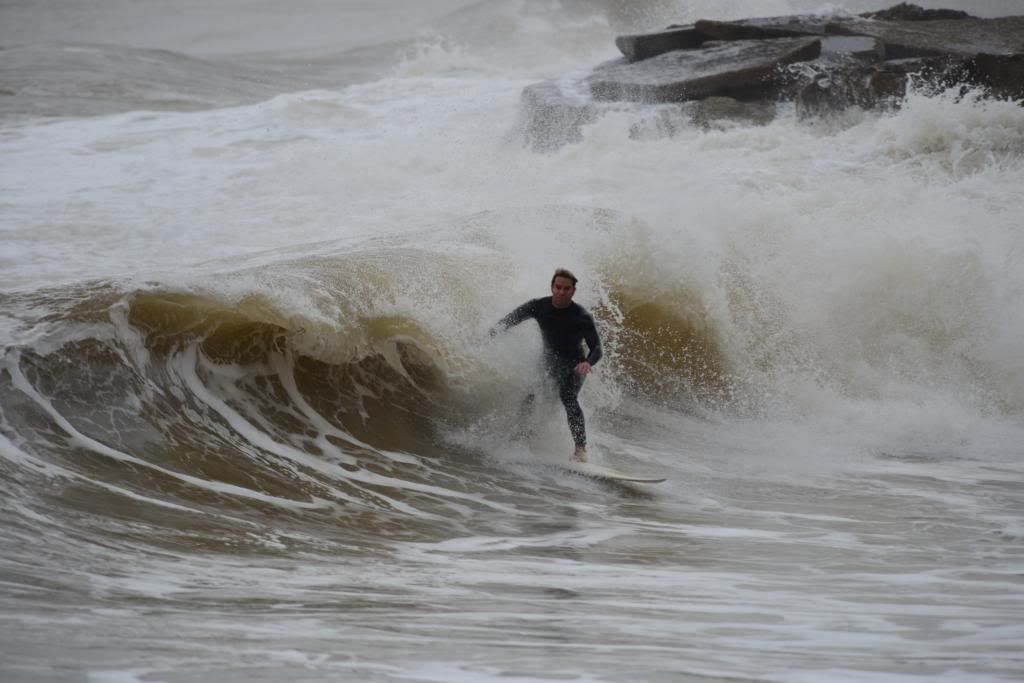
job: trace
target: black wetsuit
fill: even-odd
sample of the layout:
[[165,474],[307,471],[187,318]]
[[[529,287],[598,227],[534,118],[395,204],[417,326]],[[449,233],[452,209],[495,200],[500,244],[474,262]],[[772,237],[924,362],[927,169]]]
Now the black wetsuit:
[[[600,340],[592,317],[584,308],[575,303],[561,309],[554,306],[551,297],[543,297],[526,302],[504,317],[491,332],[492,336],[501,328],[508,329],[530,318],[537,320],[543,338],[545,367],[548,375],[557,385],[559,397],[566,409],[569,427],[576,446],[582,447],[586,445],[585,420],[577,398],[585,378],[574,370],[580,362],[586,361],[593,367],[603,355]],[[587,344],[589,352],[584,354],[582,342]]]

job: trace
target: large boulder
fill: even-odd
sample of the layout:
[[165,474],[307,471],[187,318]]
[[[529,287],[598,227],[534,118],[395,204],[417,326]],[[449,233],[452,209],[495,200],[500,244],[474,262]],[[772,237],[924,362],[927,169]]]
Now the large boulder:
[[957,74],[966,82],[987,87],[993,95],[1017,100],[1024,99],[1024,15],[991,19],[930,20],[907,22],[849,19],[829,23],[828,30],[832,34],[871,36],[883,43],[882,53],[885,60],[897,60],[911,58],[943,57],[959,61],[963,67],[958,67]]
[[864,63],[874,63],[882,60],[884,52],[884,44],[878,39],[868,36],[831,36],[821,39],[821,54],[818,61],[823,63],[842,64],[852,61]]
[[776,108],[774,102],[741,102],[729,97],[721,97],[713,96],[700,101],[688,104],[688,113],[692,122],[704,129],[721,129],[728,128],[730,123],[761,126],[766,125],[775,118]]
[[671,27],[665,30],[646,34],[639,34],[621,35],[616,38],[616,44],[624,56],[631,61],[637,61],[651,58],[674,50],[698,48],[706,40],[707,36],[695,30],[693,26],[683,26],[679,27]]
[[898,107],[904,98],[911,80],[934,87],[947,87],[963,79],[964,60],[947,57],[931,57],[887,61],[873,64],[851,62],[837,68],[823,71],[802,86],[794,99],[797,114],[802,118],[821,117],[838,113],[855,106],[864,109],[886,109]]
[[588,79],[592,96],[598,100],[654,103],[677,102],[703,98],[711,95],[748,96],[766,90],[776,69],[781,65],[814,59],[820,54],[821,44],[817,38],[789,38],[776,40],[738,41],[697,50],[678,50],[636,63],[620,60],[598,67]]
[[973,57],[979,55],[1007,56],[1024,55],[1024,15],[991,19],[936,20],[911,22],[870,20],[856,18],[844,19],[831,22],[825,27],[829,34],[867,36],[879,39],[884,44],[883,59],[896,59],[947,55]]
[[939,9],[926,9],[912,3],[901,3],[888,9],[860,14],[863,18],[894,21],[920,21],[949,19],[954,20],[974,18],[966,12],[957,10]]
[[630,126],[629,134],[631,139],[650,140],[673,137],[695,127],[704,131],[715,130],[722,131],[741,126],[762,126],[771,123],[776,113],[776,105],[771,102],[742,102],[732,98],[711,96],[703,100],[643,107],[647,113]]
[[1024,103],[1024,54],[1008,56],[1002,55],[981,54],[967,62],[964,68],[965,80],[984,86],[994,95]]
[[729,41],[774,39],[778,38],[812,36],[822,36],[826,34],[826,27],[830,19],[815,15],[794,15],[788,16],[751,19],[733,21],[698,20],[694,26],[695,30],[709,39]]

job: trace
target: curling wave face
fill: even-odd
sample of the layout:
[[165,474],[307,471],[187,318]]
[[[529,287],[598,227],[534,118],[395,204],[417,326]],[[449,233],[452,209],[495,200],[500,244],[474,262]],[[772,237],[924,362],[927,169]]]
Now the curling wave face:
[[[230,519],[242,509],[276,515],[344,517],[346,534],[376,542],[391,534],[441,532],[487,502],[475,492],[494,476],[510,494],[517,488],[486,457],[496,417],[508,412],[509,396],[520,385],[497,367],[506,361],[528,372],[536,351],[528,340],[522,352],[504,349],[499,364],[478,330],[492,321],[477,306],[474,267],[436,252],[396,248],[304,259],[261,269],[258,288],[243,269],[225,278],[220,290],[174,290],[157,286],[126,292],[105,284],[9,296],[2,302],[19,329],[0,364],[5,463],[18,481],[54,476],[61,486],[38,488],[61,499],[61,510],[126,521],[135,518],[157,523],[174,543],[193,537],[209,546],[236,547]],[[670,397],[692,382],[658,383],[657,377],[697,378],[717,351],[684,317],[615,290],[595,306],[610,351],[602,395],[613,397],[619,384],[625,394]],[[705,390],[720,379],[715,364]]]

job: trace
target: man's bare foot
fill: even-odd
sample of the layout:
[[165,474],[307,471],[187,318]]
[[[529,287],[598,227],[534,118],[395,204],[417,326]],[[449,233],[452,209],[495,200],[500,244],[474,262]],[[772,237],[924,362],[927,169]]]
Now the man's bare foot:
[[580,462],[586,462],[587,460],[585,447],[576,447],[573,457],[575,461]]

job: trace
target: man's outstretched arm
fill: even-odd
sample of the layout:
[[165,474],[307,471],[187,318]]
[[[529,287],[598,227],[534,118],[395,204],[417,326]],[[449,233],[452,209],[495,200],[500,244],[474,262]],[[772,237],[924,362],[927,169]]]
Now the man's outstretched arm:
[[492,327],[489,332],[490,337],[494,338],[497,334],[517,325],[527,319],[533,317],[534,313],[535,301],[531,300],[521,305],[505,316]]

